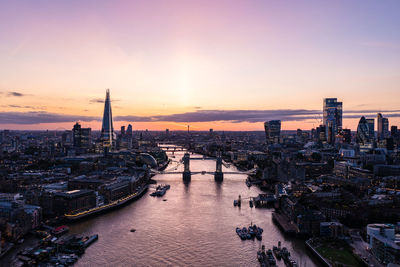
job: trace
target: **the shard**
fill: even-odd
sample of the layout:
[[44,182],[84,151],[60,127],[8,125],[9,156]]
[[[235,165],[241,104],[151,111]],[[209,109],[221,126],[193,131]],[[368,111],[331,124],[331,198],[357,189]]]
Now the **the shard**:
[[106,97],[105,101],[103,118],[102,125],[101,135],[101,139],[103,142],[103,146],[106,147],[112,148],[115,141],[115,134],[113,129],[112,114],[111,106],[110,93],[108,88],[106,92]]

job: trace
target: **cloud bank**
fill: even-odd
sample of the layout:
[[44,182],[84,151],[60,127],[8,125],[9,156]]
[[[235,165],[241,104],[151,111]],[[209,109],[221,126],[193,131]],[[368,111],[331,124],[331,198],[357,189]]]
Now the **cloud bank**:
[[69,115],[52,113],[44,112],[37,112],[34,111],[30,112],[0,112],[0,124],[29,124],[52,123],[70,122],[81,121],[89,121],[98,120],[98,117],[85,116],[75,115]]
[[[273,110],[199,110],[188,112],[166,115],[142,116],[129,115],[127,116],[114,116],[114,121],[149,122],[189,122],[193,123],[198,122],[214,122],[221,121],[238,123],[245,122],[254,123],[277,119],[284,121],[293,121],[316,120],[320,121],[323,113],[319,110],[295,109],[275,109]],[[0,112],[0,124],[28,124],[51,123],[71,122],[82,121],[101,121],[101,116],[92,116],[72,115],[55,113],[51,113],[43,111],[31,111],[27,112]],[[400,110],[349,110],[344,112],[343,118],[359,118],[363,116],[375,118],[377,112],[383,112],[385,117],[400,117]]]

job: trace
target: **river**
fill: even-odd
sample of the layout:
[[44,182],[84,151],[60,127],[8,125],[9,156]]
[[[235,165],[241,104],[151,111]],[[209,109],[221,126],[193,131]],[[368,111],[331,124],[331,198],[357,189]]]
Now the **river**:
[[[141,198],[123,207],[105,214],[74,223],[70,227],[70,233],[81,235],[99,234],[99,240],[88,248],[75,266],[259,266],[256,255],[261,243],[265,245],[267,249],[281,241],[283,246],[287,247],[299,266],[317,266],[317,262],[304,247],[304,241],[286,238],[272,221],[272,210],[250,208],[247,197],[256,196],[262,192],[255,186],[248,188],[245,184],[246,174],[226,174],[223,182],[219,184],[214,181],[213,175],[193,175],[190,183],[186,186],[182,181],[182,174],[159,174],[152,178],[161,183],[167,183],[172,186],[162,198],[148,196],[152,189]],[[251,240],[242,241],[234,231],[237,226],[248,226],[252,221],[264,229],[263,241]],[[191,171],[215,171],[216,162],[212,160],[191,160],[190,165]],[[243,200],[241,209],[233,206],[233,200],[240,194]],[[233,165],[228,168],[223,167],[224,171],[234,172],[238,170]],[[177,152],[173,160],[177,161],[182,158],[183,153]],[[166,170],[172,169],[179,163],[173,161]],[[184,166],[178,165],[177,171],[182,170]],[[136,228],[137,232],[130,232],[131,228]],[[278,262],[278,266],[284,266],[283,262]],[[190,157],[202,157],[195,154]]]

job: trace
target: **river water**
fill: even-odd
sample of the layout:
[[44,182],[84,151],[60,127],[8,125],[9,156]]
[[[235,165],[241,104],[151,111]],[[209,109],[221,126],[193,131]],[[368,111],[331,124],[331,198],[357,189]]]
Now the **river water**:
[[[99,234],[99,240],[89,247],[79,260],[76,266],[259,266],[256,255],[261,243],[265,245],[267,249],[281,241],[283,246],[287,247],[300,266],[317,266],[317,262],[304,247],[304,241],[285,238],[276,225],[272,222],[271,209],[260,209],[250,208],[247,197],[256,196],[262,192],[255,186],[248,188],[244,182],[247,176],[243,174],[226,174],[221,184],[215,183],[213,175],[193,175],[190,183],[186,186],[182,181],[182,174],[160,174],[152,178],[161,183],[167,183],[172,186],[162,198],[148,196],[152,189],[141,198],[121,208],[96,217],[90,218],[70,225],[70,233],[81,235]],[[251,240],[242,241],[234,231],[237,226],[248,226],[252,221],[264,229],[263,241]],[[216,162],[212,160],[191,160],[190,165],[191,171],[215,171]],[[240,194],[243,200],[241,209],[233,206],[233,201]],[[174,169],[179,163],[173,161],[166,170]],[[236,167],[232,166],[222,170],[232,172],[237,171]],[[178,161],[184,154],[177,152],[174,159]],[[183,166],[179,165],[176,171],[181,171]],[[283,262],[278,262],[278,266],[284,266]],[[129,230],[133,228],[137,230],[133,233]],[[190,157],[202,157],[195,154]]]

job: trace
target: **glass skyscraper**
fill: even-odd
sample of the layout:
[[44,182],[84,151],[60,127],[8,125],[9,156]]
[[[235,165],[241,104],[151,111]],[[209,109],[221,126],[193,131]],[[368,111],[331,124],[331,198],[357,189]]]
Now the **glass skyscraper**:
[[373,119],[366,119],[366,120],[368,124],[369,133],[369,137],[370,137],[372,143],[375,139],[375,123],[374,125],[375,120]]
[[[357,129],[357,136],[356,134],[357,143],[362,144],[368,144],[372,143],[374,139],[374,137],[373,132],[374,134],[373,122],[371,125],[371,121],[366,119],[363,115],[360,120]],[[372,132],[371,129],[370,129],[372,126]]]
[[266,136],[267,142],[272,143],[277,143],[279,139],[280,135],[281,125],[281,121],[279,120],[272,120],[264,123],[264,125]]
[[111,104],[110,95],[109,89],[107,89],[106,94],[104,109],[101,134],[101,139],[103,143],[103,146],[106,147],[110,148],[114,147],[115,139],[116,139],[113,127],[112,116]]
[[327,128],[325,132],[330,134],[327,137],[328,142],[330,143],[334,141],[334,138],[342,128],[342,115],[343,113],[342,102],[338,102],[336,98],[325,98],[323,101],[323,125]]
[[377,136],[379,140],[381,140],[387,137],[388,137],[389,127],[389,123],[388,119],[383,117],[381,113],[378,113],[377,116]]
[[74,126],[72,130],[73,136],[73,143],[74,147],[81,148],[90,148],[91,144],[91,128],[82,128],[80,124],[77,122]]

